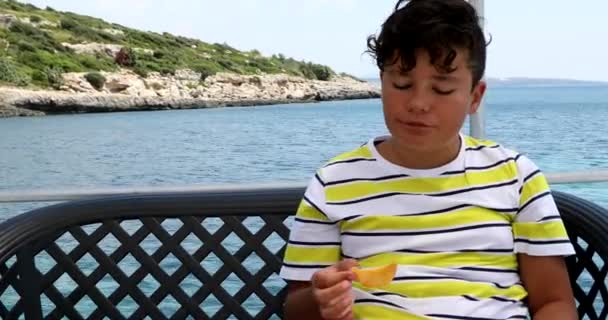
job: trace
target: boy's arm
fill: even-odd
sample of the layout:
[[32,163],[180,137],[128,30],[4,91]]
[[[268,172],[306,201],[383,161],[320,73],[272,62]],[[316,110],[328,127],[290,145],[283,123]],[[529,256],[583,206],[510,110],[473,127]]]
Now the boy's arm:
[[310,282],[300,281],[290,281],[288,284],[288,293],[284,309],[285,315],[285,319],[290,320],[304,319],[321,320],[353,320],[353,309],[354,296],[352,290],[352,282],[356,276],[350,269],[357,264],[355,260],[349,259],[345,259],[334,265],[315,272]]
[[563,257],[557,256],[532,256],[524,254],[518,254],[521,279],[529,294],[528,299],[531,314],[533,320],[543,320],[547,319],[554,320],[574,320],[579,318],[576,309],[565,262]]
[[288,282],[288,293],[284,306],[285,318],[290,320],[305,319],[322,319],[343,320],[352,319],[352,282],[355,274],[350,270],[357,262],[349,259],[341,260],[341,244],[340,229],[338,221],[333,221],[327,213],[324,186],[319,173],[312,180],[308,187],[298,208],[291,230],[284,256],[280,276]]
[[290,281],[288,284],[288,292],[284,308],[284,315],[286,320],[308,319],[315,320],[322,319],[318,305],[313,297],[311,282],[295,281]]
[[512,224],[514,236],[515,251],[518,255],[520,277],[528,293],[528,303],[533,319],[546,319],[569,320],[578,318],[564,257],[575,253],[545,177],[535,164],[525,156],[518,156],[517,165],[522,178],[519,193],[519,209]]

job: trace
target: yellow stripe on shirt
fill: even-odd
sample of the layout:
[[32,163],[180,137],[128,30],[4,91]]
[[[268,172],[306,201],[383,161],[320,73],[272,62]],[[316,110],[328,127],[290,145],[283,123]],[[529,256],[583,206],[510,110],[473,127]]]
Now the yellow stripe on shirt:
[[330,221],[326,216],[314,207],[309,205],[309,204],[304,201],[302,201],[299,206],[296,215],[297,217],[302,218],[319,221],[328,222]]
[[401,309],[393,307],[385,306],[378,304],[373,304],[367,302],[363,303],[356,303],[353,307],[353,311],[356,319],[364,319],[375,320],[388,319],[411,320],[430,320],[431,318],[420,316],[413,314]]
[[564,239],[568,237],[565,227],[562,221],[558,220],[559,221],[539,222],[517,222],[513,223],[513,232],[515,238],[538,239],[546,240],[557,239]]
[[363,146],[361,147],[356,149],[342,154],[335,157],[330,160],[328,164],[330,164],[336,162],[343,161],[351,159],[357,159],[361,158],[372,159],[374,158],[371,152],[367,146]]
[[[515,285],[505,288],[501,288],[489,283],[464,281],[460,280],[451,280],[421,281],[410,280],[401,282],[393,282],[388,286],[383,288],[383,291],[394,293],[411,298],[426,298],[467,295],[482,299],[486,299],[497,296],[515,300],[519,300],[523,299],[527,296],[527,292],[522,285]],[[375,291],[376,289],[363,287],[359,282],[354,282],[353,287],[368,292]]]
[[528,202],[532,198],[537,195],[550,190],[549,186],[544,175],[539,173],[532,178],[524,183],[521,194],[519,203],[521,207]]
[[489,140],[484,140],[476,139],[472,137],[468,136],[464,136],[465,146],[468,147],[473,147],[484,146],[488,147],[495,146],[498,144],[496,142]]
[[438,253],[422,253],[418,254],[393,252],[394,253],[383,253],[359,260],[360,267],[375,267],[395,263],[399,265],[412,265],[434,267],[444,267],[448,268],[455,267],[490,267],[500,269],[516,270],[518,265],[516,256],[512,253],[502,254],[478,253],[470,252]]
[[371,215],[348,221],[341,223],[342,231],[388,231],[393,230],[402,231],[441,228],[445,228],[491,222],[509,222],[513,219],[510,215],[479,207],[464,207],[445,213],[411,216],[403,215],[399,216],[379,215]]
[[516,165],[514,161],[508,161],[508,162],[486,171],[473,171],[457,175],[435,177],[431,178],[415,178],[409,177],[385,181],[358,181],[346,184],[327,186],[325,192],[327,202],[338,202],[392,192],[421,194],[425,193],[429,194],[443,192],[487,185],[510,181],[517,177]]
[[285,252],[285,262],[290,263],[319,264],[332,264],[340,261],[341,255],[341,251],[340,246],[306,246],[288,245]]

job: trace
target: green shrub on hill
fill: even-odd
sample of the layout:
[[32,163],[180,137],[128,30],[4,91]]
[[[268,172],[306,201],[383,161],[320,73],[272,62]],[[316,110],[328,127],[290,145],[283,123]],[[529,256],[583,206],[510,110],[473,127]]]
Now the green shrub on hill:
[[[56,75],[62,72],[88,72],[115,71],[121,68],[127,68],[144,77],[153,71],[165,74],[174,74],[176,70],[189,68],[201,74],[201,81],[219,72],[232,72],[240,74],[281,73],[305,77],[309,79],[328,80],[335,73],[329,67],[295,60],[280,54],[267,57],[257,50],[242,52],[225,43],[208,43],[198,40],[166,33],[144,32],[109,23],[99,19],[67,12],[59,12],[50,7],[39,9],[32,5],[12,0],[4,1],[0,0],[0,10],[22,18],[27,18],[35,24],[16,21],[7,29],[0,29],[0,53],[11,60],[3,60],[3,70],[12,70],[10,75],[3,75],[0,82],[24,85],[31,83],[38,86],[61,87],[61,78]],[[111,56],[104,52],[99,52],[95,54],[77,53],[63,45],[65,42],[74,44],[81,43],[96,43],[120,45],[124,48],[115,56]],[[38,26],[44,20],[57,25],[47,24]],[[109,28],[117,31],[108,33]]]
[[312,64],[308,67],[311,69],[317,80],[326,81],[330,80],[331,76],[332,76],[333,72],[329,67],[317,64]]
[[106,80],[106,79],[102,74],[95,72],[91,72],[93,73],[88,73],[85,75],[85,79],[97,90],[101,90],[105,84]]
[[29,76],[18,70],[17,65],[6,56],[0,56],[0,82],[20,86],[27,86],[31,80]]
[[30,17],[30,21],[33,23],[40,23],[42,20],[43,19],[39,16],[33,15]]
[[36,84],[46,86],[48,85],[48,80],[47,76],[43,71],[39,70],[35,70],[32,74],[31,79],[32,77],[32,81]]
[[47,79],[48,84],[55,89],[59,89],[64,83],[63,77],[62,76],[63,70],[59,68],[55,67],[46,67],[45,72]]
[[60,27],[66,30],[73,30],[77,28],[78,26],[78,22],[72,19],[66,18],[60,20]]

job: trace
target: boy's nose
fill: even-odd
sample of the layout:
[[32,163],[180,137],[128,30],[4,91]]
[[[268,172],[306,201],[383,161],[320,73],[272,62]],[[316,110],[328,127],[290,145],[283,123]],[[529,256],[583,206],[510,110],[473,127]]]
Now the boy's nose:
[[408,111],[414,113],[427,113],[430,109],[430,103],[424,93],[419,89],[413,89],[412,95],[407,104]]

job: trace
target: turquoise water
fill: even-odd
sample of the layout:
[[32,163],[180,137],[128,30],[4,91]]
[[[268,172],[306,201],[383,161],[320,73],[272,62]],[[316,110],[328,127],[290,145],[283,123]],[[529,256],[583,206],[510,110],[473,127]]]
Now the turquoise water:
[[[14,118],[0,119],[0,190],[76,188],[123,186],[241,183],[288,181],[306,182],[319,165],[334,155],[360,145],[372,136],[385,133],[380,100],[367,100],[238,108],[46,116],[38,118]],[[546,172],[608,168],[608,86],[602,87],[518,87],[490,88],[486,101],[488,137],[527,154]],[[608,207],[608,183],[580,185],[556,186],[558,190],[567,190]],[[45,204],[0,204],[0,221],[14,215]]]
[[[317,167],[332,156],[360,145],[373,136],[385,133],[379,100],[352,101],[220,109],[64,115],[35,118],[16,118],[0,119],[0,191],[33,189],[86,188],[117,186],[157,186],[168,185],[274,182],[306,182]],[[608,168],[608,87],[515,87],[491,88],[486,99],[486,116],[488,137],[526,154],[547,172]],[[570,192],[608,207],[608,183],[556,185],[555,189]],[[0,204],[0,221],[40,206],[48,203],[23,203],[19,204]],[[159,285],[153,277],[143,279],[139,286],[145,294],[151,294]],[[73,289],[74,283],[67,275],[54,283],[66,295]],[[235,292],[243,281],[230,275],[223,283],[228,292]],[[104,294],[113,292],[116,284],[111,278],[101,280],[97,285]],[[42,254],[37,257],[37,267],[43,272],[53,266],[52,259]],[[274,293],[282,287],[283,281],[274,275],[263,285]],[[182,283],[182,288],[189,294],[201,286],[193,276]],[[108,253],[119,247],[115,239],[107,238],[98,246]],[[93,258],[84,256],[79,262],[84,270],[93,270],[98,264]],[[216,256],[210,256],[202,263],[206,270],[216,270],[220,262]],[[117,307],[127,316],[134,311],[134,302],[126,299]],[[86,315],[92,311],[93,303],[83,298],[76,307]],[[217,300],[211,299],[204,302],[204,310],[212,314],[218,310]],[[129,273],[139,267],[137,262],[126,259],[119,263]],[[67,250],[74,245],[73,237],[65,236],[58,241],[62,249]],[[159,305],[169,316],[177,306],[169,299]],[[149,254],[159,245],[149,238],[141,244]],[[253,258],[243,265],[254,274],[260,266]],[[177,267],[176,260],[168,259],[162,267],[169,272]],[[260,307],[259,300],[251,299],[245,305],[254,312]],[[186,250],[198,247],[200,240],[181,243]],[[45,312],[52,310],[51,301],[42,301]],[[10,293],[1,297],[3,303],[12,303]],[[225,243],[229,250],[239,240],[233,239]],[[272,242],[273,251],[280,247],[279,243]]]

